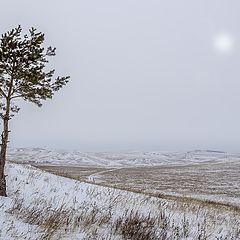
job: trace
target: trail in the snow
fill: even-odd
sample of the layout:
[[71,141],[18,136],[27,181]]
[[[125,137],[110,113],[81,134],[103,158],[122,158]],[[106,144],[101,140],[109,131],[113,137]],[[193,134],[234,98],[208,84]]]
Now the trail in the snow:
[[95,182],[96,182],[96,181],[100,176],[101,175],[107,173],[112,172],[123,169],[125,167],[121,167],[117,168],[111,169],[106,170],[91,174],[92,175],[89,175],[87,179],[89,180],[87,181]]

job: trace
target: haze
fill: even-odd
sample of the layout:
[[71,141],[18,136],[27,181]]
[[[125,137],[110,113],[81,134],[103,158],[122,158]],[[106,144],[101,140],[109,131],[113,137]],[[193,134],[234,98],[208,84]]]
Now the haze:
[[[228,1],[218,0],[206,1],[179,0],[165,1],[145,1],[139,0],[103,1],[49,1],[43,0],[39,2],[27,0],[19,1],[1,1],[0,32],[2,33],[21,24],[25,31],[33,26],[46,34],[46,45],[57,46],[57,56],[50,62],[59,75],[71,75],[70,84],[56,95],[52,101],[45,102],[41,109],[29,103],[21,103],[22,109],[11,123],[10,146],[15,147],[41,147],[78,149],[82,151],[121,151],[136,150],[141,151],[166,150],[211,149],[229,151],[239,151],[240,141],[240,58],[239,41],[240,35],[239,20],[240,2],[236,0]],[[226,39],[217,39],[219,35]],[[216,41],[221,44],[216,48]]]

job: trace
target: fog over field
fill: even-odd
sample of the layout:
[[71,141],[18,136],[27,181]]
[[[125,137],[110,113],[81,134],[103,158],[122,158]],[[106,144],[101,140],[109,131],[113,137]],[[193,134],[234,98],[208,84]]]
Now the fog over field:
[[40,110],[29,104],[22,103],[23,107],[19,114],[11,121],[11,147],[43,147],[77,149],[81,151],[145,151],[168,150],[173,151],[197,149],[209,149],[238,152],[240,139],[239,123],[240,119],[239,71],[240,50],[239,43],[240,36],[239,17],[240,2],[236,0],[228,1],[221,0],[183,1],[160,1],[126,0],[115,2],[109,0],[97,1],[48,1],[44,0],[39,4],[29,0],[23,1],[3,1],[2,5],[0,33],[2,33],[20,24],[26,29],[32,26],[45,33],[46,45],[57,46],[57,56],[50,64],[61,74],[69,74],[72,80],[53,100],[45,103]]

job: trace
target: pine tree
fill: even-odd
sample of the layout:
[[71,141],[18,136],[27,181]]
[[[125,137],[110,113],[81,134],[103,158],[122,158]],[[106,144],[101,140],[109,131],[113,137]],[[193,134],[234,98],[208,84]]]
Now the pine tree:
[[56,91],[60,90],[68,82],[69,76],[65,77],[55,77],[55,69],[48,71],[46,69],[49,57],[55,56],[56,48],[49,47],[45,48],[42,46],[44,41],[44,34],[38,31],[34,28],[29,29],[29,33],[23,36],[21,25],[2,35],[0,41],[0,117],[2,121],[1,150],[0,148],[0,196],[7,196],[6,191],[5,165],[9,134],[9,121],[20,109],[15,100],[20,98],[33,103],[40,107],[42,106],[42,100],[51,99]]

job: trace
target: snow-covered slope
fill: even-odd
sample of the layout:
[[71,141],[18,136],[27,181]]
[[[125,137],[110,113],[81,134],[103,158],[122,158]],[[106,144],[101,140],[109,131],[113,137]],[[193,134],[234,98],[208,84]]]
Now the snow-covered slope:
[[199,150],[186,152],[138,152],[116,153],[99,152],[95,153],[85,153],[77,151],[72,151],[54,150],[38,148],[13,148],[8,150],[8,159],[14,161],[25,163],[33,163],[52,164],[67,165],[96,166],[114,167],[141,166],[167,165],[171,164],[184,165],[193,163],[214,162],[214,163],[223,162],[240,161],[240,154],[231,154],[223,152],[217,151],[208,151],[210,150],[203,151]]
[[27,165],[7,164],[8,198],[0,198],[0,240],[25,239],[73,239],[117,239],[192,239],[214,239],[221,236],[225,239],[238,239],[239,235],[239,212],[227,207],[221,208],[211,207],[190,202],[180,203],[170,200],[164,200],[126,191],[104,187],[77,181],[53,175]]

